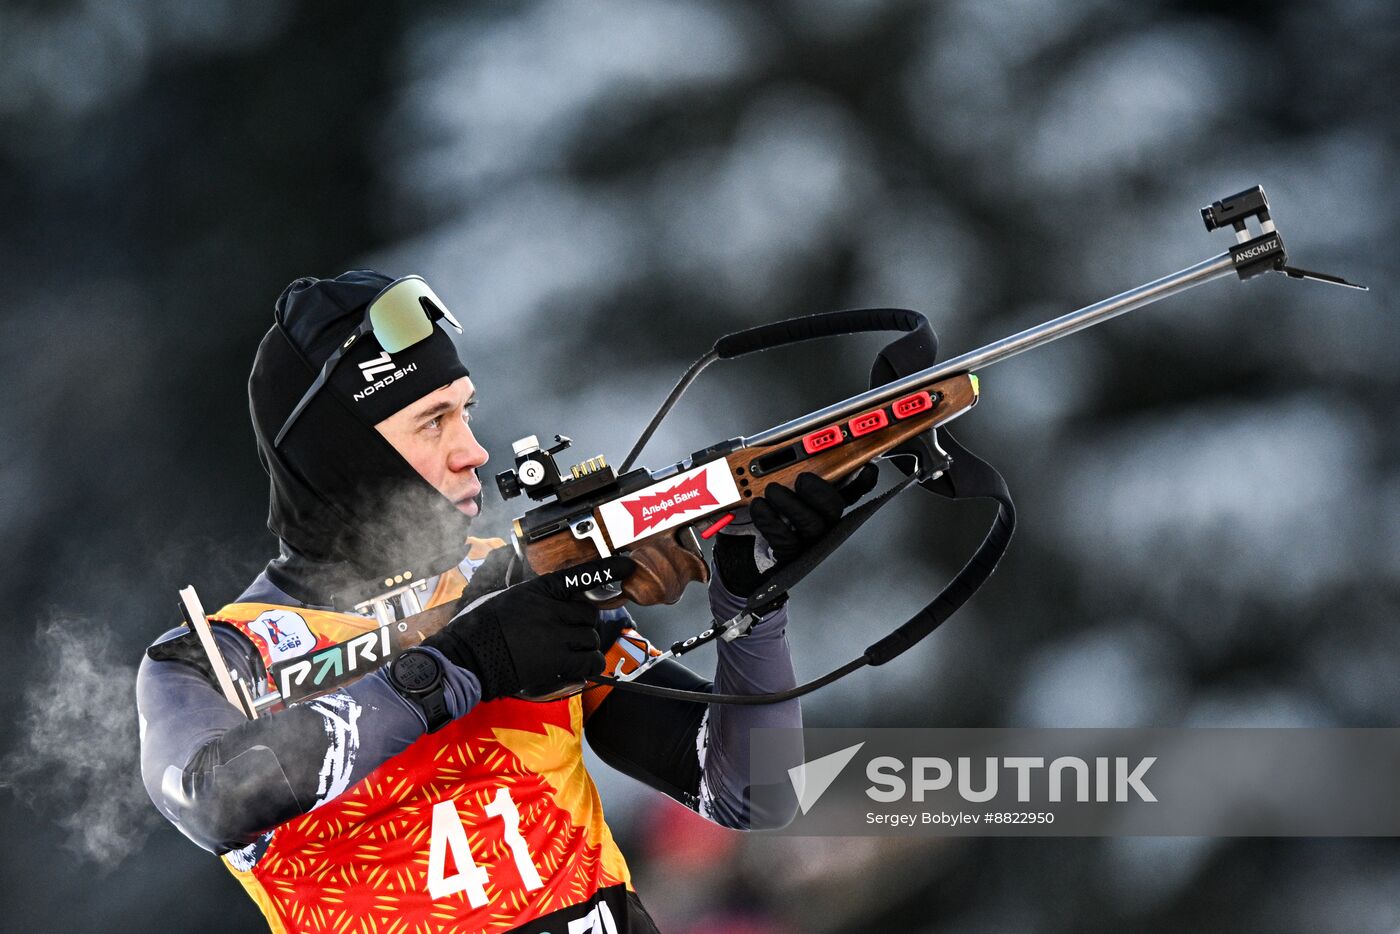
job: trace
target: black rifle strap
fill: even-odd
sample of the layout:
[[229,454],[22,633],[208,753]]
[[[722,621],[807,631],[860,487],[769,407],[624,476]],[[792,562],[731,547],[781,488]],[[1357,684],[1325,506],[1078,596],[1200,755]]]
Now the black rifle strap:
[[[619,475],[628,471],[668,413],[695,379],[711,364],[720,359],[730,359],[774,348],[826,337],[885,331],[906,331],[906,337],[890,344],[880,355],[881,360],[898,348],[907,348],[911,337],[916,344],[929,346],[929,353],[936,353],[937,341],[924,315],[913,310],[894,308],[859,308],[794,317],[725,335],[717,340],[710,351],[692,363],[655,413],[618,470]],[[892,355],[896,361],[907,357],[907,352]],[[918,335],[925,335],[929,340],[918,339]]]
[[[990,498],[998,503],[997,515],[983,541],[966,564],[932,601],[890,634],[869,646],[863,654],[822,676],[785,691],[753,695],[720,694],[681,690],[603,676],[588,679],[593,683],[652,696],[729,705],[765,705],[798,698],[827,685],[864,666],[885,664],[915,645],[942,624],[986,582],[1009,546],[1015,524],[1015,507],[1003,478],[995,469],[962,446],[944,430],[939,438],[956,465],[935,480],[925,482],[925,488],[949,499]],[[761,595],[784,593],[814,569],[862,525],[914,481],[912,476],[843,516],[827,533],[794,563],[784,566],[748,601],[751,608],[773,598]]]
[[863,657],[872,665],[882,665],[896,657],[930,634],[968,600],[989,578],[1008,548],[1013,535],[1016,521],[1015,506],[1004,479],[995,468],[965,448],[945,430],[940,433],[940,441],[956,466],[938,478],[924,483],[925,488],[950,499],[989,498],[998,504],[997,515],[982,542],[969,560],[937,597],[891,634],[868,647]]
[[859,308],[795,317],[758,326],[723,336],[713,346],[712,352],[718,359],[730,359],[756,352],[830,336],[844,336],[867,332],[893,331],[912,332],[929,328],[925,316],[915,311],[897,308]]
[[906,477],[888,490],[848,511],[819,539],[794,560],[766,574],[761,578],[759,586],[748,599],[744,610],[758,617],[772,608],[767,605],[787,593],[824,561],[862,525],[896,495],[908,488],[915,481],[913,477]]

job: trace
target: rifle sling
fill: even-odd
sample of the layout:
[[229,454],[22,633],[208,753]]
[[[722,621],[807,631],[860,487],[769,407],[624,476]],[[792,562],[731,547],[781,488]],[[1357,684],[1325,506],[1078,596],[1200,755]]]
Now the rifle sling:
[[[862,667],[886,664],[925,638],[950,617],[986,582],[1009,546],[1016,522],[1015,507],[1005,481],[996,469],[959,444],[944,429],[939,440],[955,464],[939,478],[921,483],[927,490],[950,499],[988,498],[998,502],[998,511],[984,539],[970,559],[938,595],[897,629],[868,647],[861,655],[817,678],[785,691],[752,695],[708,693],[668,688],[635,681],[625,682],[603,675],[588,679],[593,683],[656,697],[730,705],[766,705],[798,698],[828,685]],[[749,599],[749,609],[757,609],[803,579],[877,512],[915,480],[908,477],[884,493],[847,513],[817,542],[798,559],[780,570]]]

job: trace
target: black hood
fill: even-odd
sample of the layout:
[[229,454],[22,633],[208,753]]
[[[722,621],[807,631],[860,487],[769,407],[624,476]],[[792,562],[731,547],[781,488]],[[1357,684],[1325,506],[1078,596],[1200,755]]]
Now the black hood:
[[[273,583],[302,602],[346,608],[386,588],[386,580],[409,571],[417,579],[442,572],[461,561],[471,520],[421,477],[372,426],[384,413],[358,410],[338,376],[357,375],[357,364],[383,353],[371,335],[361,340],[337,367],[338,377],[318,392],[277,449],[273,440],[332,352],[362,322],[366,306],[392,279],[374,271],[356,270],[332,279],[300,278],[286,288],[276,305],[276,322],[260,343],[249,380],[250,408],[260,459],[271,480],[268,527],[282,543],[282,555],[267,568]],[[467,374],[448,335],[435,325],[433,336],[393,356],[404,367],[417,362],[412,388],[396,387],[402,401],[412,401]]]

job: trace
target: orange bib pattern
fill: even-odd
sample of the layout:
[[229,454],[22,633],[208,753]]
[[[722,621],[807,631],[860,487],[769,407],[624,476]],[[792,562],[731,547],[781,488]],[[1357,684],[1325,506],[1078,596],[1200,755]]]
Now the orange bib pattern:
[[[606,824],[598,794],[582,760],[584,700],[578,695],[542,704],[506,698],[484,703],[435,733],[424,735],[355,784],[309,812],[280,825],[252,847],[224,856],[225,863],[260,907],[274,932],[353,932],[508,931],[562,908],[585,902],[606,886],[631,885],[628,868]],[[377,626],[374,621],[347,614],[256,604],[233,604],[210,618],[236,627],[253,641],[266,664],[339,642]],[[466,580],[458,573],[454,587],[439,586],[432,603],[457,597]]]

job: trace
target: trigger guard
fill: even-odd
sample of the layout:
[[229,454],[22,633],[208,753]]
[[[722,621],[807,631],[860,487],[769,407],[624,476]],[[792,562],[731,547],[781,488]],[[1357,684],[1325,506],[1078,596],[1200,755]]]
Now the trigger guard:
[[918,483],[925,484],[939,479],[952,466],[952,459],[942,448],[937,439],[937,429],[930,429],[882,455],[881,459],[888,460],[904,473],[915,478]]

